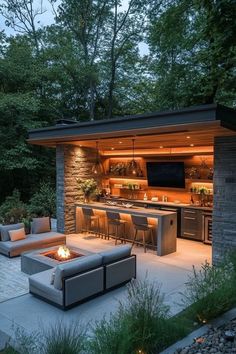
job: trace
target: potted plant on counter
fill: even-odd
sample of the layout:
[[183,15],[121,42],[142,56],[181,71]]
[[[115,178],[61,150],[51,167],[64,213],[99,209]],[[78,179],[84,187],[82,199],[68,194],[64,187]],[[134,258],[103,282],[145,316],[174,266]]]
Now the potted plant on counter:
[[97,192],[98,186],[96,180],[92,178],[88,179],[79,179],[81,178],[77,179],[78,187],[83,193],[84,197],[84,201],[85,203],[89,203],[91,196]]

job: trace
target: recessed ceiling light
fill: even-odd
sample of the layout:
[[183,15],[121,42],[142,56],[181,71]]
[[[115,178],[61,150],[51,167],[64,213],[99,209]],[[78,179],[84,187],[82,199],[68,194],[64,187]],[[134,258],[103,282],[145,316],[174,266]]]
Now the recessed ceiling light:
[[194,144],[190,144],[191,147],[194,147]]
[[116,148],[112,147],[111,146],[111,150],[114,150]]
[[82,147],[81,143],[79,146],[80,147]]
[[186,136],[187,139],[190,139],[190,136]]
[[119,141],[119,144],[122,144],[122,141]]
[[161,149],[164,147],[161,145],[160,148]]

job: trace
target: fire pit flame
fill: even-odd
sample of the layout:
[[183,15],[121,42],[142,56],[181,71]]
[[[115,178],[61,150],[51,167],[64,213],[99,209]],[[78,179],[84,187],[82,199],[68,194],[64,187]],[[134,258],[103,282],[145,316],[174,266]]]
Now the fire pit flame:
[[68,246],[63,245],[65,246],[60,246],[58,249],[57,253],[60,258],[64,259],[68,259],[70,256],[70,250],[66,247]]

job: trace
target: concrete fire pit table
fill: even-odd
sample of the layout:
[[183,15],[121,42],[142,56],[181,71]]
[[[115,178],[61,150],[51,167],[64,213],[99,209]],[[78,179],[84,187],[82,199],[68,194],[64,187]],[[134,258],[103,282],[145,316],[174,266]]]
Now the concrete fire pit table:
[[[60,261],[49,257],[48,254],[49,254],[58,250],[59,246],[54,246],[54,247],[43,249],[35,250],[31,252],[25,252],[21,254],[21,271],[25,273],[30,275],[44,271],[52,268],[58,266],[56,265],[74,260],[78,258],[74,258],[67,260]],[[93,253],[91,252],[73,247],[69,247],[69,250],[78,255],[77,257],[83,257]]]

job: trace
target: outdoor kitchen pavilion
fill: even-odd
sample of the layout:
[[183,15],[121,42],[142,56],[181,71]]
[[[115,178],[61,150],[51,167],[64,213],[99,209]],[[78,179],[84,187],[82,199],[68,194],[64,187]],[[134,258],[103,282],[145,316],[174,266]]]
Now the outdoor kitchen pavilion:
[[[197,188],[191,184],[199,182],[201,186],[206,184],[209,191],[214,189],[213,208],[213,262],[217,263],[226,251],[236,246],[236,114],[236,110],[213,104],[211,105],[197,106],[170,112],[158,112],[141,115],[82,123],[78,122],[60,121],[55,126],[33,130],[29,132],[29,143],[56,148],[57,174],[57,208],[58,230],[67,233],[75,232],[75,205],[79,202],[80,198],[77,186],[77,178],[92,178],[92,168],[96,161],[96,142],[99,142],[99,153],[105,168],[105,172],[109,172],[109,162],[116,160],[125,161],[133,158],[132,142],[135,138],[135,157],[143,168],[144,173],[142,177],[132,178],[143,187],[139,193],[144,189],[149,199],[158,194],[167,196],[174,205],[179,200],[182,204],[189,203],[190,195],[189,191]],[[171,189],[152,189],[147,186],[145,167],[146,161],[165,161],[171,159],[177,161],[183,161],[187,167],[204,164],[210,167],[214,165],[214,178],[207,180],[210,176],[199,177],[199,181],[188,179],[185,190]],[[106,186],[108,182],[116,195],[118,190],[120,194],[127,192],[118,186],[123,183],[117,183],[117,176],[110,176],[104,173],[104,176],[100,176],[100,182]],[[140,194],[137,199],[142,199],[144,195]],[[124,180],[130,179],[125,175]]]

